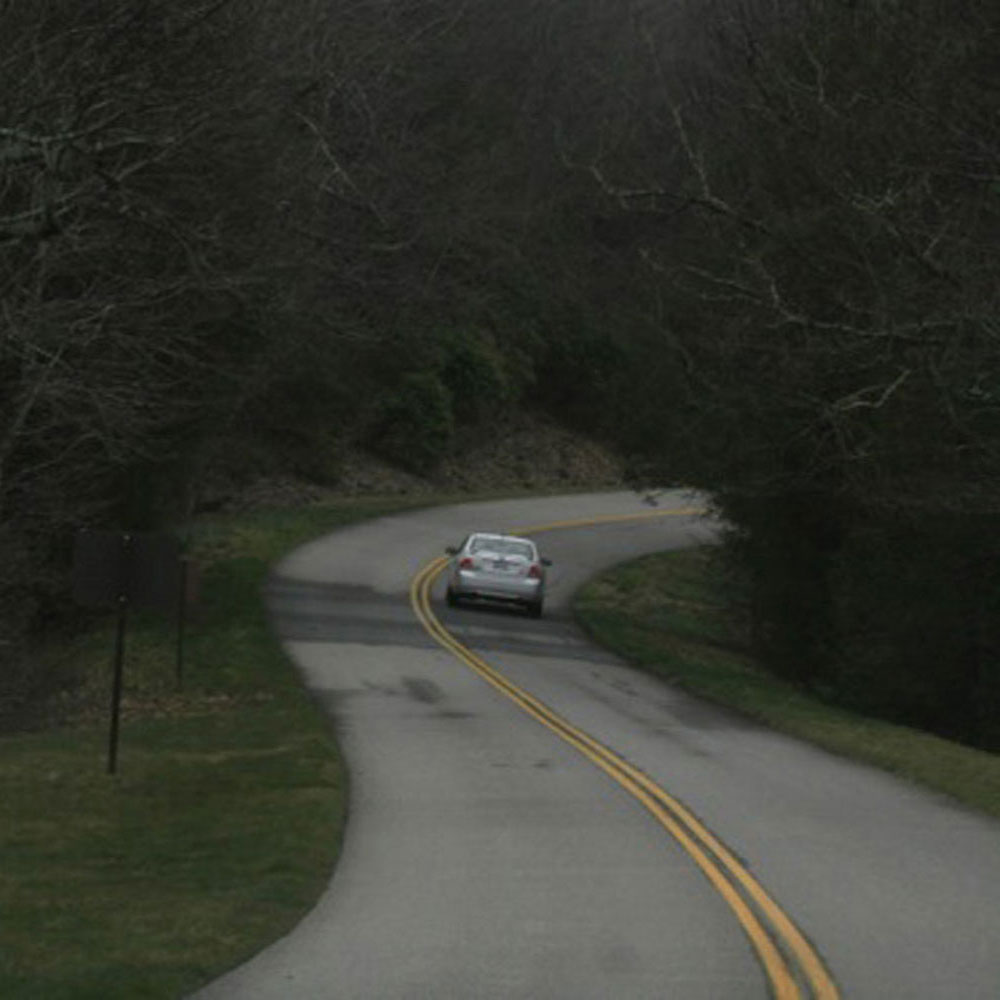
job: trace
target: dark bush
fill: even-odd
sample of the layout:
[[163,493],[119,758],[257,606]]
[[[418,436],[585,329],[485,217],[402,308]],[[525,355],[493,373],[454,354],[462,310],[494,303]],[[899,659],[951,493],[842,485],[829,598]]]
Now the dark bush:
[[411,372],[403,377],[394,391],[387,391],[378,413],[370,443],[375,451],[384,458],[416,474],[427,474],[445,457],[454,433],[454,423],[451,394],[440,378],[433,372]]
[[454,329],[441,332],[438,341],[440,379],[450,392],[455,423],[465,424],[474,423],[483,418],[494,417],[511,406],[516,397],[516,390],[509,375],[502,355],[492,338],[483,331],[475,329]]
[[945,514],[915,518],[872,514],[855,526],[838,558],[832,579],[833,609],[841,645],[831,682],[838,699],[854,707],[988,749],[1000,749],[1000,543],[1000,517]]

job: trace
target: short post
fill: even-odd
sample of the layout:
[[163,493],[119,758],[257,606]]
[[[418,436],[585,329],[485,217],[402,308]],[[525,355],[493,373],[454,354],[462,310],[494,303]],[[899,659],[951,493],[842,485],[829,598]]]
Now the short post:
[[187,558],[181,558],[179,566],[179,588],[177,606],[177,633],[176,656],[176,688],[179,693],[183,690],[184,680],[184,645],[186,622],[186,608],[188,600],[189,562]]
[[117,597],[117,622],[112,687],[107,770],[109,774],[116,774],[117,766],[120,720],[120,709],[123,683],[124,653],[128,603],[127,571],[131,546],[131,535],[124,533],[121,537],[121,566],[119,578],[119,593]]
[[116,774],[119,736],[120,709],[123,681],[124,647],[127,611],[127,597],[121,596],[118,603],[116,640],[114,657],[107,770],[109,774]]

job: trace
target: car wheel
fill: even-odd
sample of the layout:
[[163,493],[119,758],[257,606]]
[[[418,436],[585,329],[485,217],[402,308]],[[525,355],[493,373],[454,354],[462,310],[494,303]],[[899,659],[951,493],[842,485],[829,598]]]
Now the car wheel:
[[527,613],[529,617],[536,619],[542,617],[543,605],[541,599],[527,604]]
[[449,607],[456,607],[459,603],[459,599],[456,593],[449,587],[446,592],[446,602]]

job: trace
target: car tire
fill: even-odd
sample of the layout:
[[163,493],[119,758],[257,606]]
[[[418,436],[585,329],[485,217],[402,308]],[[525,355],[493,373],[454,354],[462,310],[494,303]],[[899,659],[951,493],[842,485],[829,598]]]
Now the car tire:
[[456,593],[449,587],[446,591],[446,602],[449,607],[457,607],[459,603],[459,599]]
[[543,602],[540,600],[529,603],[527,606],[527,613],[529,617],[537,619],[542,617],[543,607]]

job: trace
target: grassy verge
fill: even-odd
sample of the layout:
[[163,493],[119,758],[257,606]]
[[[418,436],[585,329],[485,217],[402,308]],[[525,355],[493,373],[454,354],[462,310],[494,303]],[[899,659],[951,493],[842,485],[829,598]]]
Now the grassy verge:
[[810,741],[832,752],[871,764],[944,793],[973,808],[1000,818],[1000,756],[985,753],[898,725],[855,715],[807,696],[763,671],[752,659],[731,614],[726,611],[721,575],[713,564],[711,548],[654,555],[616,568],[591,581],[576,595],[575,612],[579,621],[595,639],[635,665],[696,694],[738,711],[780,731]]
[[320,894],[336,858],[344,815],[345,775],[326,719],[303,691],[294,670],[269,632],[258,594],[270,563],[297,543],[338,526],[413,505],[402,500],[354,501],[307,509],[204,520],[193,529],[192,553],[204,569],[201,601],[188,626],[184,691],[175,690],[173,624],[151,616],[130,621],[126,649],[126,684],[118,775],[106,775],[107,706],[113,622],[99,619],[90,633],[73,641],[52,643],[47,653],[84,680],[74,694],[72,723],[55,729],[0,738],[0,995],[7,1000],[102,1000],[181,997],[258,950],[293,926]]

